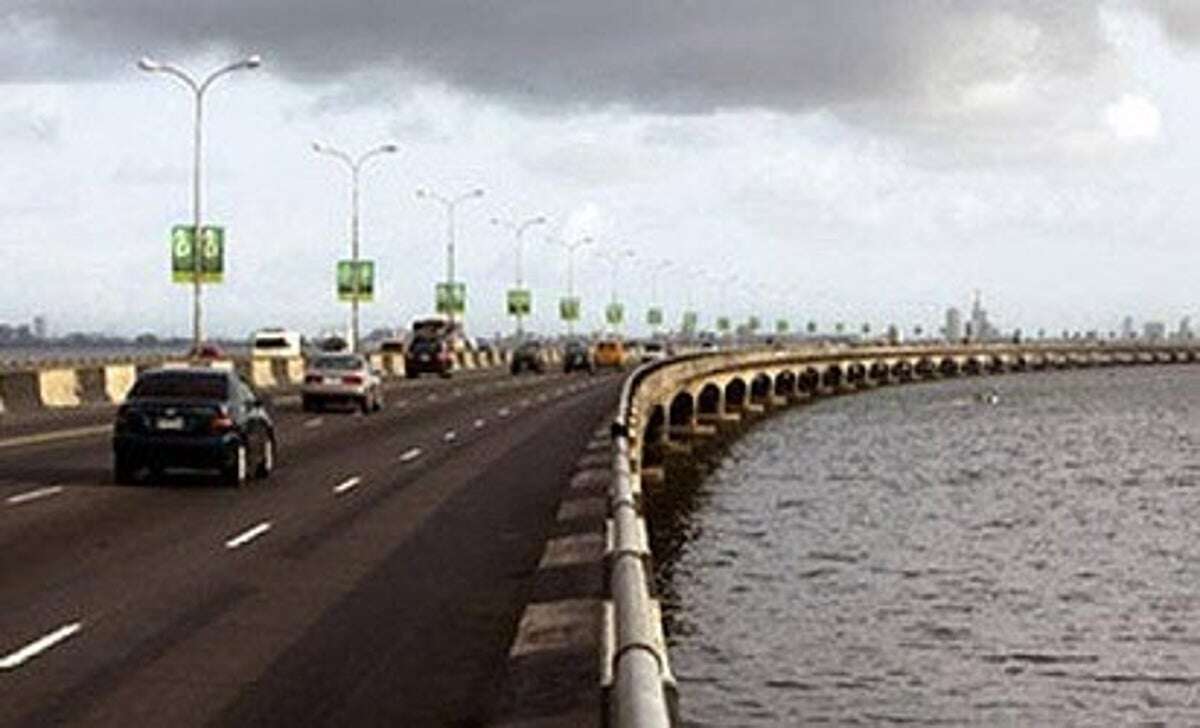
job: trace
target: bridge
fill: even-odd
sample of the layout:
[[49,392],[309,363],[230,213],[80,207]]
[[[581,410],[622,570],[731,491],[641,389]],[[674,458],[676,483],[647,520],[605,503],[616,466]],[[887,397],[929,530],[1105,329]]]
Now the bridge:
[[625,374],[510,376],[503,356],[463,358],[453,380],[402,381],[402,362],[379,358],[375,364],[389,373],[387,410],[375,415],[301,412],[294,390],[301,362],[234,360],[232,365],[273,396],[279,431],[279,468],[270,480],[241,489],[219,488],[201,476],[168,476],[148,487],[113,484],[108,434],[115,407],[140,368],[173,363],[159,358],[99,362],[63,361],[37,368],[10,363],[0,374],[0,682],[0,725],[476,725],[665,726],[673,724],[678,700],[650,575],[652,561],[643,516],[644,501],[699,444],[735,436],[744,424],[798,402],[898,384],[1065,368],[1195,364],[1200,351],[1191,345],[1132,343],[874,347],[812,346],[687,353]]

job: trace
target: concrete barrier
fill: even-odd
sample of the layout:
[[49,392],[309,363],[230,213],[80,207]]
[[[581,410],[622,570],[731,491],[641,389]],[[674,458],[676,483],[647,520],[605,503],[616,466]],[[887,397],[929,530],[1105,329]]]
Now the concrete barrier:
[[137,370],[134,365],[109,365],[104,368],[104,381],[105,391],[108,401],[118,404],[123,402],[136,380]]
[[272,376],[275,382],[275,386],[282,386],[290,383],[290,375],[289,371],[288,360],[284,358],[271,358],[270,363]]
[[7,412],[21,412],[37,409],[42,406],[38,372],[26,370],[9,372],[0,375],[0,398],[4,403]]
[[267,388],[278,386],[274,374],[274,370],[271,359],[262,359],[261,358],[251,360],[250,375],[250,382],[254,387]]
[[76,370],[76,374],[78,382],[78,395],[81,402],[87,404],[101,404],[111,402],[106,391],[105,371],[104,367],[87,366]]
[[72,407],[80,406],[79,391],[79,381],[75,369],[57,368],[38,372],[40,401],[43,406],[51,408]]

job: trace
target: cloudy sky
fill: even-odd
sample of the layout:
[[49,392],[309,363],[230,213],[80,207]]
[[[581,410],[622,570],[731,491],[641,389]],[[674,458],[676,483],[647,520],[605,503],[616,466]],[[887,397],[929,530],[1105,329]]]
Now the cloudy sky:
[[[672,322],[689,300],[708,322],[716,312],[806,321],[936,326],[946,305],[966,306],[974,288],[1003,326],[1113,329],[1124,314],[1171,321],[1197,313],[1195,232],[1200,229],[1200,4],[1186,0],[903,0],[660,0],[400,0],[396,2],[299,0],[0,0],[0,322],[46,315],[53,331],[190,332],[190,289],[169,283],[168,229],[191,218],[191,96],[179,82],[136,70],[142,54],[204,72],[252,52],[263,55],[263,68],[221,78],[206,99],[206,219],[228,229],[227,281],[205,292],[210,332],[238,337],[258,326],[280,324],[311,332],[345,323],[346,311],[333,296],[333,261],[348,254],[349,183],[345,169],[310,150],[313,139],[356,151],[394,141],[400,154],[372,160],[363,171],[362,250],[379,265],[378,301],[363,308],[365,326],[403,325],[432,308],[432,287],[446,266],[443,209],[413,194],[421,186],[448,196],[479,187],[487,194],[460,206],[458,276],[468,283],[469,326],[480,335],[508,328],[501,302],[515,275],[513,236],[489,220],[545,215],[550,224],[527,234],[525,277],[535,291],[535,327],[556,330],[554,302],[564,289],[565,256],[543,236],[596,238],[592,250],[636,252],[619,268],[618,294],[640,321],[653,295],[651,269],[669,260],[656,285]],[[611,266],[584,248],[577,256],[579,287],[592,326],[611,291]]]

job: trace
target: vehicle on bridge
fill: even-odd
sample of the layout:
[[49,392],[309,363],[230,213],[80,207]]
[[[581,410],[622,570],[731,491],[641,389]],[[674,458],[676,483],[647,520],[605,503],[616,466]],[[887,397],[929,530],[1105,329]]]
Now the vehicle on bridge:
[[445,338],[424,336],[415,338],[411,341],[405,354],[405,374],[408,379],[416,378],[423,373],[435,373],[444,378],[452,377],[453,365],[453,353]]
[[294,358],[302,356],[303,350],[303,339],[298,332],[286,330],[282,328],[267,328],[257,331],[251,338],[251,356],[255,358]]
[[274,468],[276,449],[275,426],[264,399],[233,371],[208,368],[151,369],[139,376],[125,402],[118,410],[113,430],[114,480],[120,484],[131,484],[146,468],[154,478],[171,469],[216,470],[225,484],[239,486],[251,475],[267,478]]
[[627,354],[623,343],[618,339],[606,339],[597,343],[595,347],[594,361],[596,367],[602,367],[624,369],[626,362]]
[[584,370],[591,374],[595,373],[595,362],[592,348],[585,339],[570,339],[564,344],[563,353],[563,373],[569,373],[579,370]]
[[306,412],[322,409],[331,404],[350,405],[356,407],[364,414],[382,410],[384,403],[382,376],[372,368],[367,358],[357,354],[338,353],[317,355],[309,360],[301,389],[301,409]]
[[526,370],[539,374],[544,373],[548,360],[548,356],[540,341],[533,339],[522,342],[513,352],[510,367],[511,374],[517,375]]
[[643,363],[665,359],[668,355],[666,346],[661,341],[648,341],[642,344],[640,359]]

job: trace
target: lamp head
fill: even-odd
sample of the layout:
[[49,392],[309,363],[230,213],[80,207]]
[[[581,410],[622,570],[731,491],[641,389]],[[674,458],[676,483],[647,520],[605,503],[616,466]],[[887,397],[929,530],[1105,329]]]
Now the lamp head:
[[160,64],[147,56],[143,56],[138,60],[137,65],[139,69],[150,72],[159,70],[162,66]]
[[258,54],[253,54],[242,62],[243,67],[250,69],[258,68],[262,62],[262,57]]
[[389,143],[380,147],[380,151],[387,153],[395,153],[399,151],[399,147],[395,144]]

